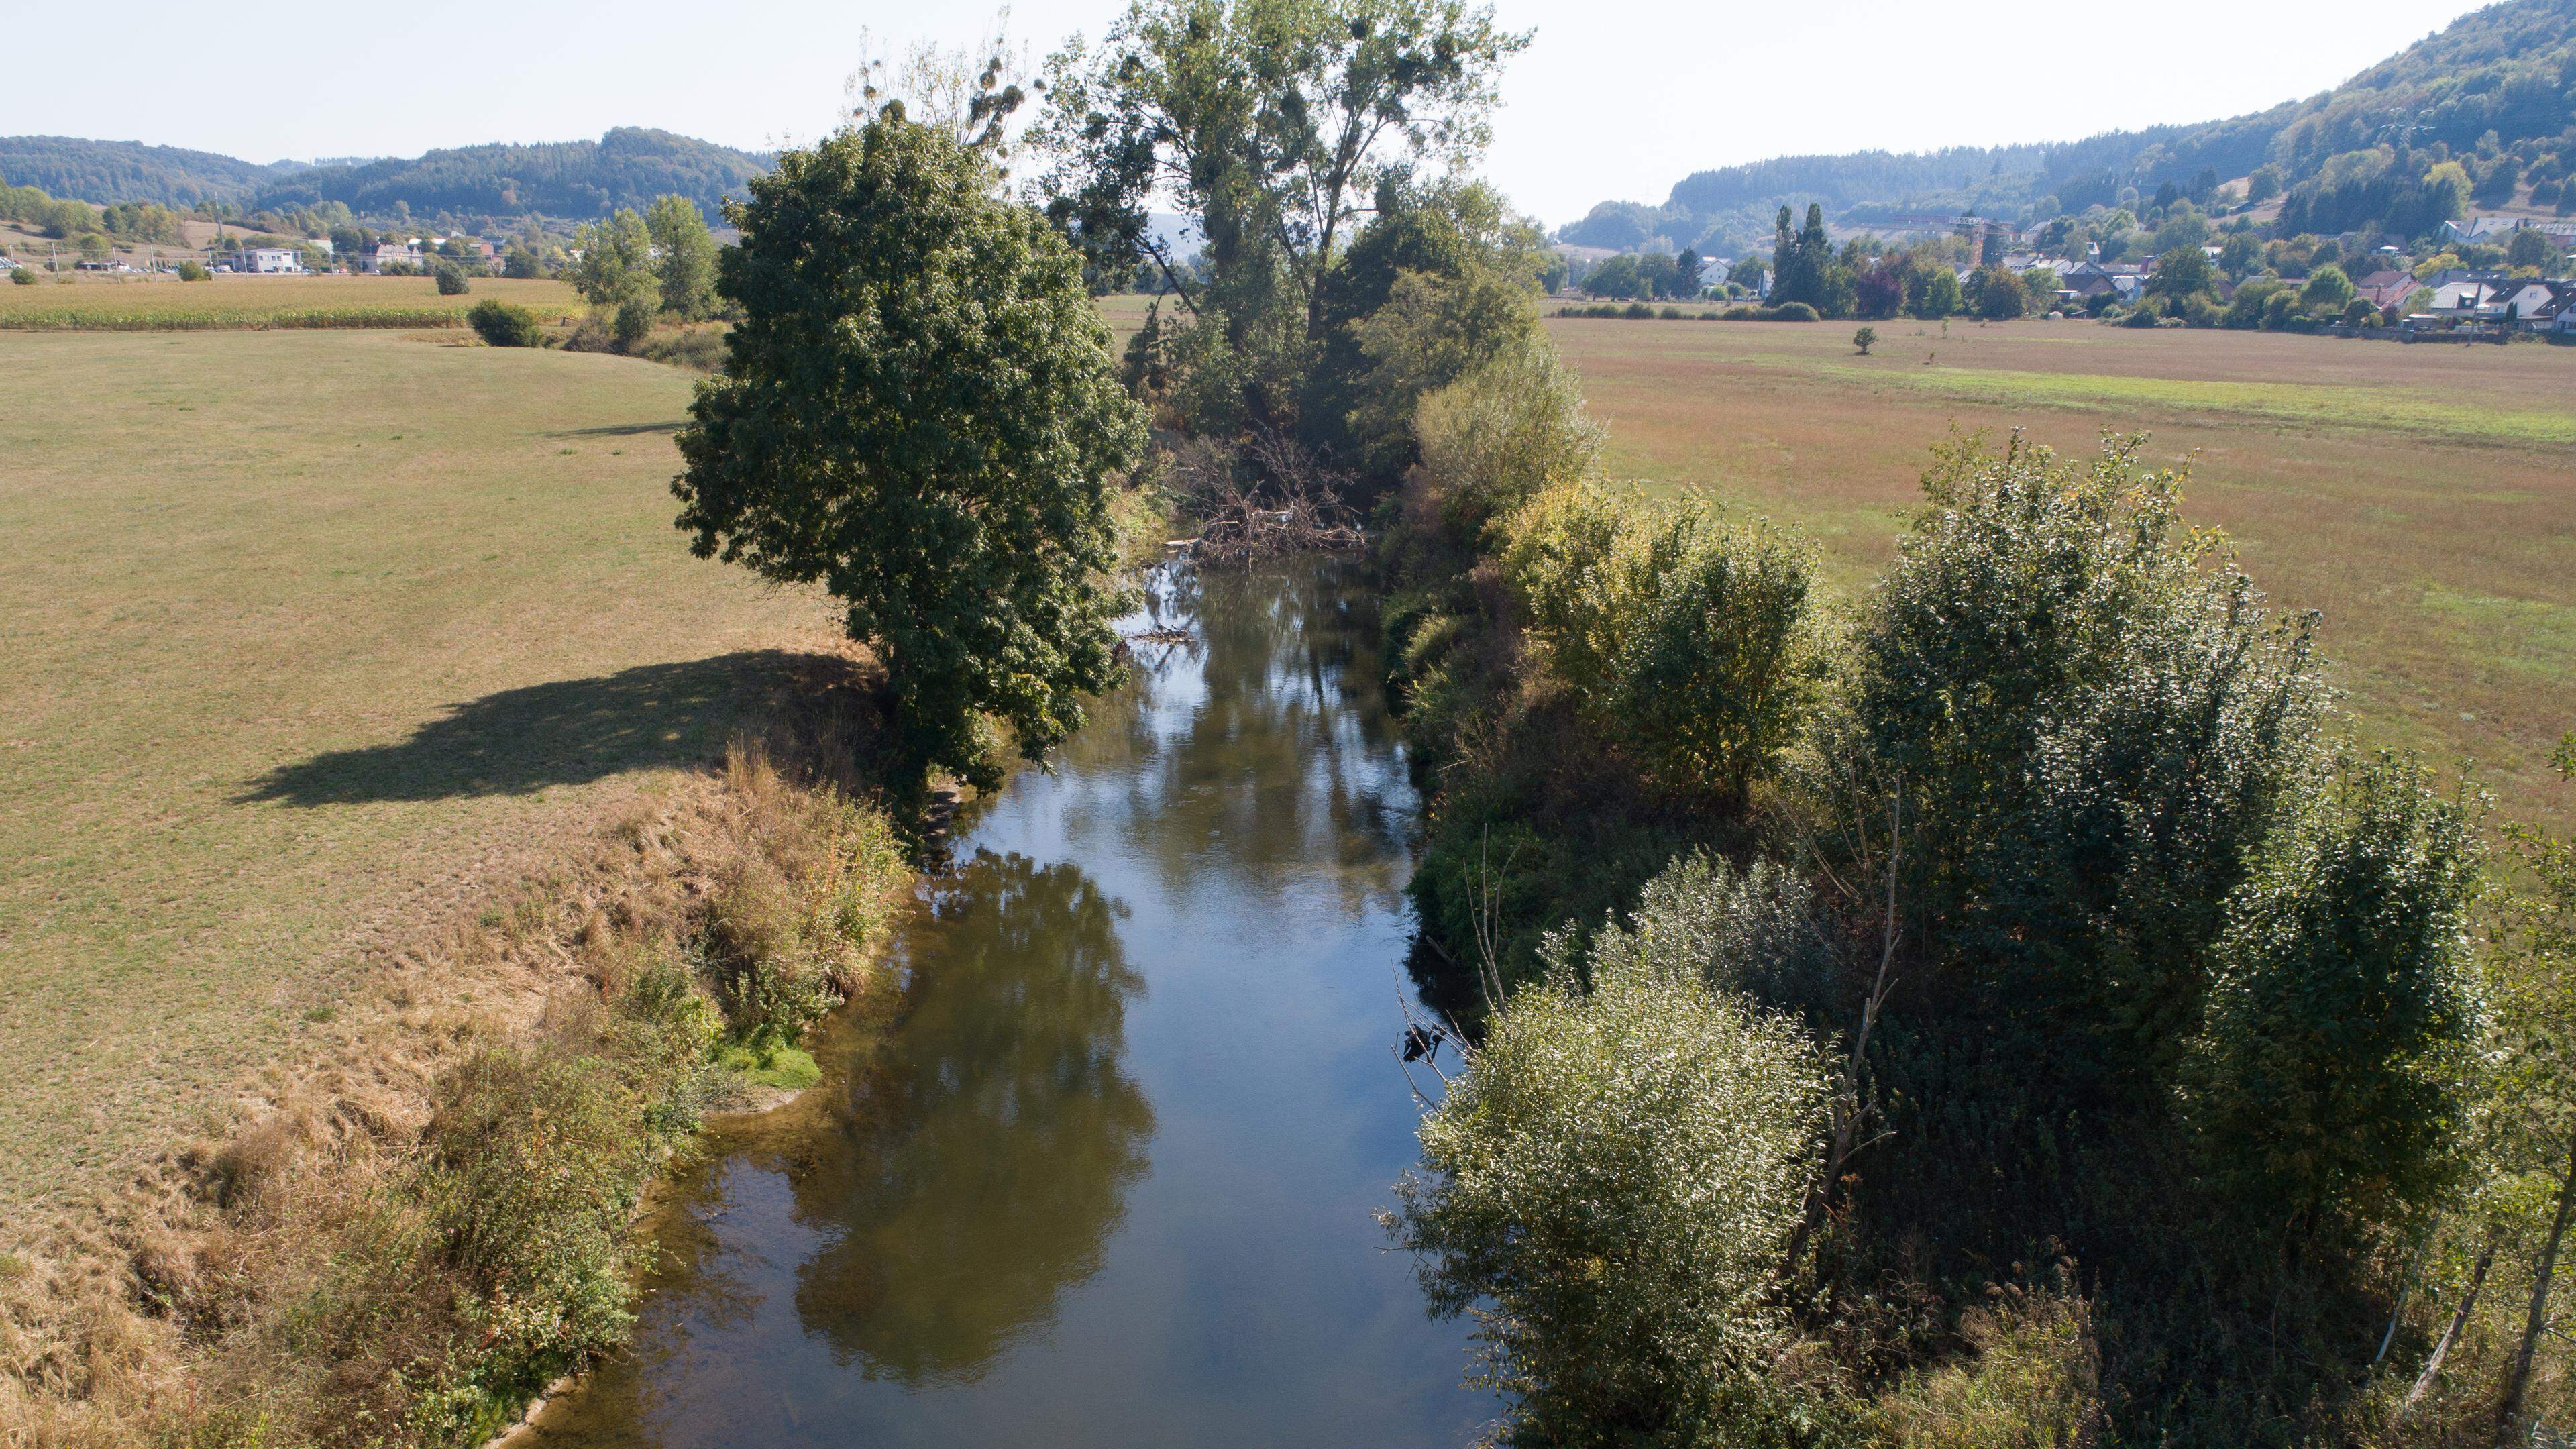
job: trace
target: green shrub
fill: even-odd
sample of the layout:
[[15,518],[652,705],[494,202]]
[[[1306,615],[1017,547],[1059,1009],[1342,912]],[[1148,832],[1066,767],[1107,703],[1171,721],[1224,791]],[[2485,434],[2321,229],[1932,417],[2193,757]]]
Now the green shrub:
[[2018,440],[2000,457],[1965,443],[1944,448],[1924,480],[1928,502],[1855,640],[1854,716],[1864,737],[1850,748],[1909,785],[1909,900],[1927,918],[1952,922],[1943,947],[2002,1049],[2025,1053],[2023,1068],[2151,1106],[2162,1103],[2178,1051],[2198,1024],[2209,946],[2223,930],[2228,902],[2285,804],[2313,783],[2326,692],[2311,655],[2308,620],[2272,621],[2248,578],[2224,565],[2215,537],[2182,526],[2179,473],[2141,468],[2136,438],[2111,441],[2082,465]]
[[14,285],[25,286],[37,285],[38,276],[30,269],[23,267],[16,267],[11,270],[10,279]]
[[[1776,1383],[1776,1358],[1790,1338],[1778,1291],[1784,1256],[1821,1156],[1826,1071],[1815,1047],[1796,1026],[1710,985],[1703,973],[1612,946],[1578,965],[1562,941],[1546,983],[1514,994],[1422,1130],[1423,1163],[1401,1183],[1390,1229],[1416,1255],[1432,1311],[1477,1320],[1486,1383],[1508,1396],[1511,1443],[1585,1445],[1697,1442],[1694,1429],[1743,1428],[1792,1395]],[[1641,913],[1635,934],[1664,934]]]
[[493,298],[485,298],[467,312],[468,325],[489,345],[497,347],[535,347],[544,344],[541,320],[532,310]]
[[1643,886],[1628,924],[1605,923],[1587,946],[1589,970],[1611,963],[1643,970],[1695,973],[1719,992],[1739,994],[1766,1005],[1805,1008],[1821,1005],[1833,984],[1835,956],[1830,927],[1805,876],[1762,857],[1740,872],[1721,856],[1694,849],[1676,859]]
[[610,322],[610,334],[615,350],[625,353],[635,353],[651,335],[656,321],[656,309],[652,301],[642,298],[630,298],[617,305]]
[[2194,1042],[2185,1077],[2186,1112],[2209,1170],[2264,1229],[2296,1228],[2305,1236],[2353,1222],[2384,1221],[2433,1199],[2455,1173],[2480,1014],[2468,945],[2468,906],[2478,890],[2481,852],[2472,824],[2435,794],[2427,774],[2413,762],[2383,757],[2361,768],[2268,851],[2262,868],[2235,900],[2202,1032]]
[[1578,480],[1542,491],[1505,521],[1499,571],[1521,600],[1524,618],[1538,645],[1538,660],[1581,695],[1605,688],[1617,645],[1610,633],[1609,566],[1622,534],[1623,510],[1610,494],[1589,480]]
[[2272,297],[2287,291],[2287,284],[2275,278],[2258,278],[2242,284],[2230,299],[2222,317],[2222,325],[2230,328],[2248,330],[2264,327],[2267,307]]
[[1605,723],[1625,722],[1650,773],[1679,795],[1714,797],[1731,808],[1743,805],[1752,785],[1807,723],[1823,677],[1821,654],[1806,638],[1811,565],[1805,553],[1768,526],[1730,526],[1700,512],[1677,513],[1635,556],[1651,575],[1631,582],[1630,617],[1621,629],[1612,688],[1601,698]]
[[646,342],[640,353],[653,360],[708,373],[714,373],[722,368],[728,354],[725,329],[720,326],[694,326],[675,330],[663,338]]
[[443,264],[435,268],[434,273],[436,292],[443,296],[455,296],[467,294],[471,285],[462,270],[456,266]]
[[1758,315],[1760,320],[1804,322],[1815,322],[1820,320],[1820,315],[1816,307],[1804,302],[1792,301],[1762,311]]
[[1563,365],[1554,346],[1542,333],[1532,333],[1515,347],[1461,379],[1423,398],[1413,419],[1424,468],[1452,523],[1478,535],[1488,521],[1511,511],[1549,486],[1587,478],[1596,468],[1602,444],[1602,429],[1586,416],[1579,380]]
[[177,276],[184,282],[206,281],[211,279],[212,273],[202,264],[194,260],[185,260],[180,263],[177,269]]
[[1525,348],[1539,332],[1535,307],[1525,284],[1490,268],[1474,267],[1458,278],[1408,271],[1398,274],[1385,303],[1352,325],[1352,338],[1363,363],[1355,382],[1355,404],[1346,414],[1351,435],[1346,445],[1364,477],[1392,479],[1417,457],[1417,440],[1412,424],[1418,403],[1429,392],[1452,383],[1493,359]]
[[1643,768],[1676,793],[1741,805],[1752,783],[1805,724],[1823,675],[1817,652],[1805,635],[1811,566],[1803,553],[1770,528],[1731,526],[1700,507],[1652,511],[1617,501],[1595,486],[1577,483],[1545,492],[1507,523],[1501,574],[1520,596],[1538,654],[1607,738],[1632,746]]
[[709,1083],[715,1021],[667,955],[641,973],[617,1008],[593,1007],[529,1047],[486,1048],[441,1078],[421,1171],[409,1191],[423,1208],[434,1263],[457,1278],[462,1294],[451,1310],[473,1336],[402,1372],[412,1389],[411,1428],[430,1442],[473,1442],[489,1436],[556,1375],[624,1341],[645,1250],[629,1230],[641,1190],[676,1138],[695,1128]]

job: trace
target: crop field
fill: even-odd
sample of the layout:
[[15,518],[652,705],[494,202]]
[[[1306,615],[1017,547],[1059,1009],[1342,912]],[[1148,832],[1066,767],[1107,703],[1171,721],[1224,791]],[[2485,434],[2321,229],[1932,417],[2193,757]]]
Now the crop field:
[[595,354],[498,350],[383,332],[18,334],[0,332],[0,509],[13,549],[0,581],[0,957],[0,1223],[104,1183],[139,1152],[191,1127],[232,1082],[349,1024],[369,947],[402,943],[416,922],[470,909],[554,841],[663,790],[719,749],[763,687],[834,632],[817,600],[761,588],[742,570],[690,558],[672,522],[673,443],[693,375],[644,361]]
[[2511,815],[2562,823],[2576,817],[2576,797],[2545,768],[2550,744],[2576,721],[2576,348],[2420,346],[2259,333],[2125,329],[2084,322],[1876,323],[1881,339],[1866,358],[1849,343],[1854,325],[1562,319],[1546,324],[1583,375],[1588,398],[1610,430],[1613,469],[1658,491],[1698,490],[1798,526],[1818,542],[1835,585],[1849,598],[1888,563],[1931,445],[1956,428],[2001,436],[2014,427],[2064,451],[2089,451],[2105,429],[2148,429],[2155,459],[2192,465],[2186,507],[2193,522],[2223,526],[2277,606],[2322,611],[2321,641],[2369,741],[2421,748],[2442,763],[2469,757]]
[[345,276],[222,276],[187,284],[172,278],[84,277],[65,285],[46,280],[34,286],[0,285],[0,330],[205,330],[285,328],[419,328],[463,325],[465,311],[488,296],[544,310],[573,314],[583,306],[569,286],[554,280],[475,278],[466,296],[438,296],[433,278]]

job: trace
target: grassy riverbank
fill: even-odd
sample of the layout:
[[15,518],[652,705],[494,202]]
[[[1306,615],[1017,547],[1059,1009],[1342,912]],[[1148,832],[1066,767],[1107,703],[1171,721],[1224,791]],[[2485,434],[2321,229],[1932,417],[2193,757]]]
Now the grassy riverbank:
[[666,487],[690,375],[634,359],[426,344],[383,333],[0,336],[0,484],[22,553],[0,592],[18,634],[0,672],[12,704],[0,766],[0,930],[14,961],[0,994],[0,1052],[35,1067],[0,1082],[0,1428],[12,1442],[109,1444],[473,1438],[558,1367],[620,1336],[633,1283],[628,1214],[646,1179],[704,1112],[792,1065],[777,1052],[835,995],[867,986],[866,958],[906,874],[884,817],[860,802],[870,721],[865,676],[817,602],[687,557]]

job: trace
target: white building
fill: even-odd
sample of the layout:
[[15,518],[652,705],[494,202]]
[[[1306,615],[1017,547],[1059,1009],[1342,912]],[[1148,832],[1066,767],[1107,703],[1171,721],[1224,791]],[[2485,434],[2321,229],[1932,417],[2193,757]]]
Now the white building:
[[236,270],[252,273],[301,273],[305,271],[299,251],[287,248],[246,248],[238,255]]
[[397,264],[418,268],[424,258],[419,239],[414,238],[405,243],[383,242],[363,254],[361,260],[362,270],[368,273],[381,273],[389,265]]

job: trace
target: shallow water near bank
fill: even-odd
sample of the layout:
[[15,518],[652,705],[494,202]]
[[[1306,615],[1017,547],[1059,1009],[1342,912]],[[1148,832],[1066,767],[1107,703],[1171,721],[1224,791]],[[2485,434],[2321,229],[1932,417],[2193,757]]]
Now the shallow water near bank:
[[1417,806],[1378,688],[1375,617],[1355,578],[1329,560],[1244,573],[1156,575],[1144,626],[1183,626],[1192,644],[1143,647],[1136,679],[1101,704],[1049,774],[1026,770],[965,826],[894,956],[909,984],[877,1014],[838,1020],[816,1048],[826,1080],[789,1109],[719,1127],[704,1158],[675,1181],[652,1227],[668,1259],[642,1304],[634,1348],[548,1407],[534,1441],[552,1445],[1464,1445],[1496,1411],[1494,1400],[1458,1387],[1469,1360],[1463,1327],[1426,1321],[1412,1266],[1371,1217],[1415,1155],[1416,1105],[1392,1054],[1412,987],[1400,968],[1411,926],[1403,895]]

